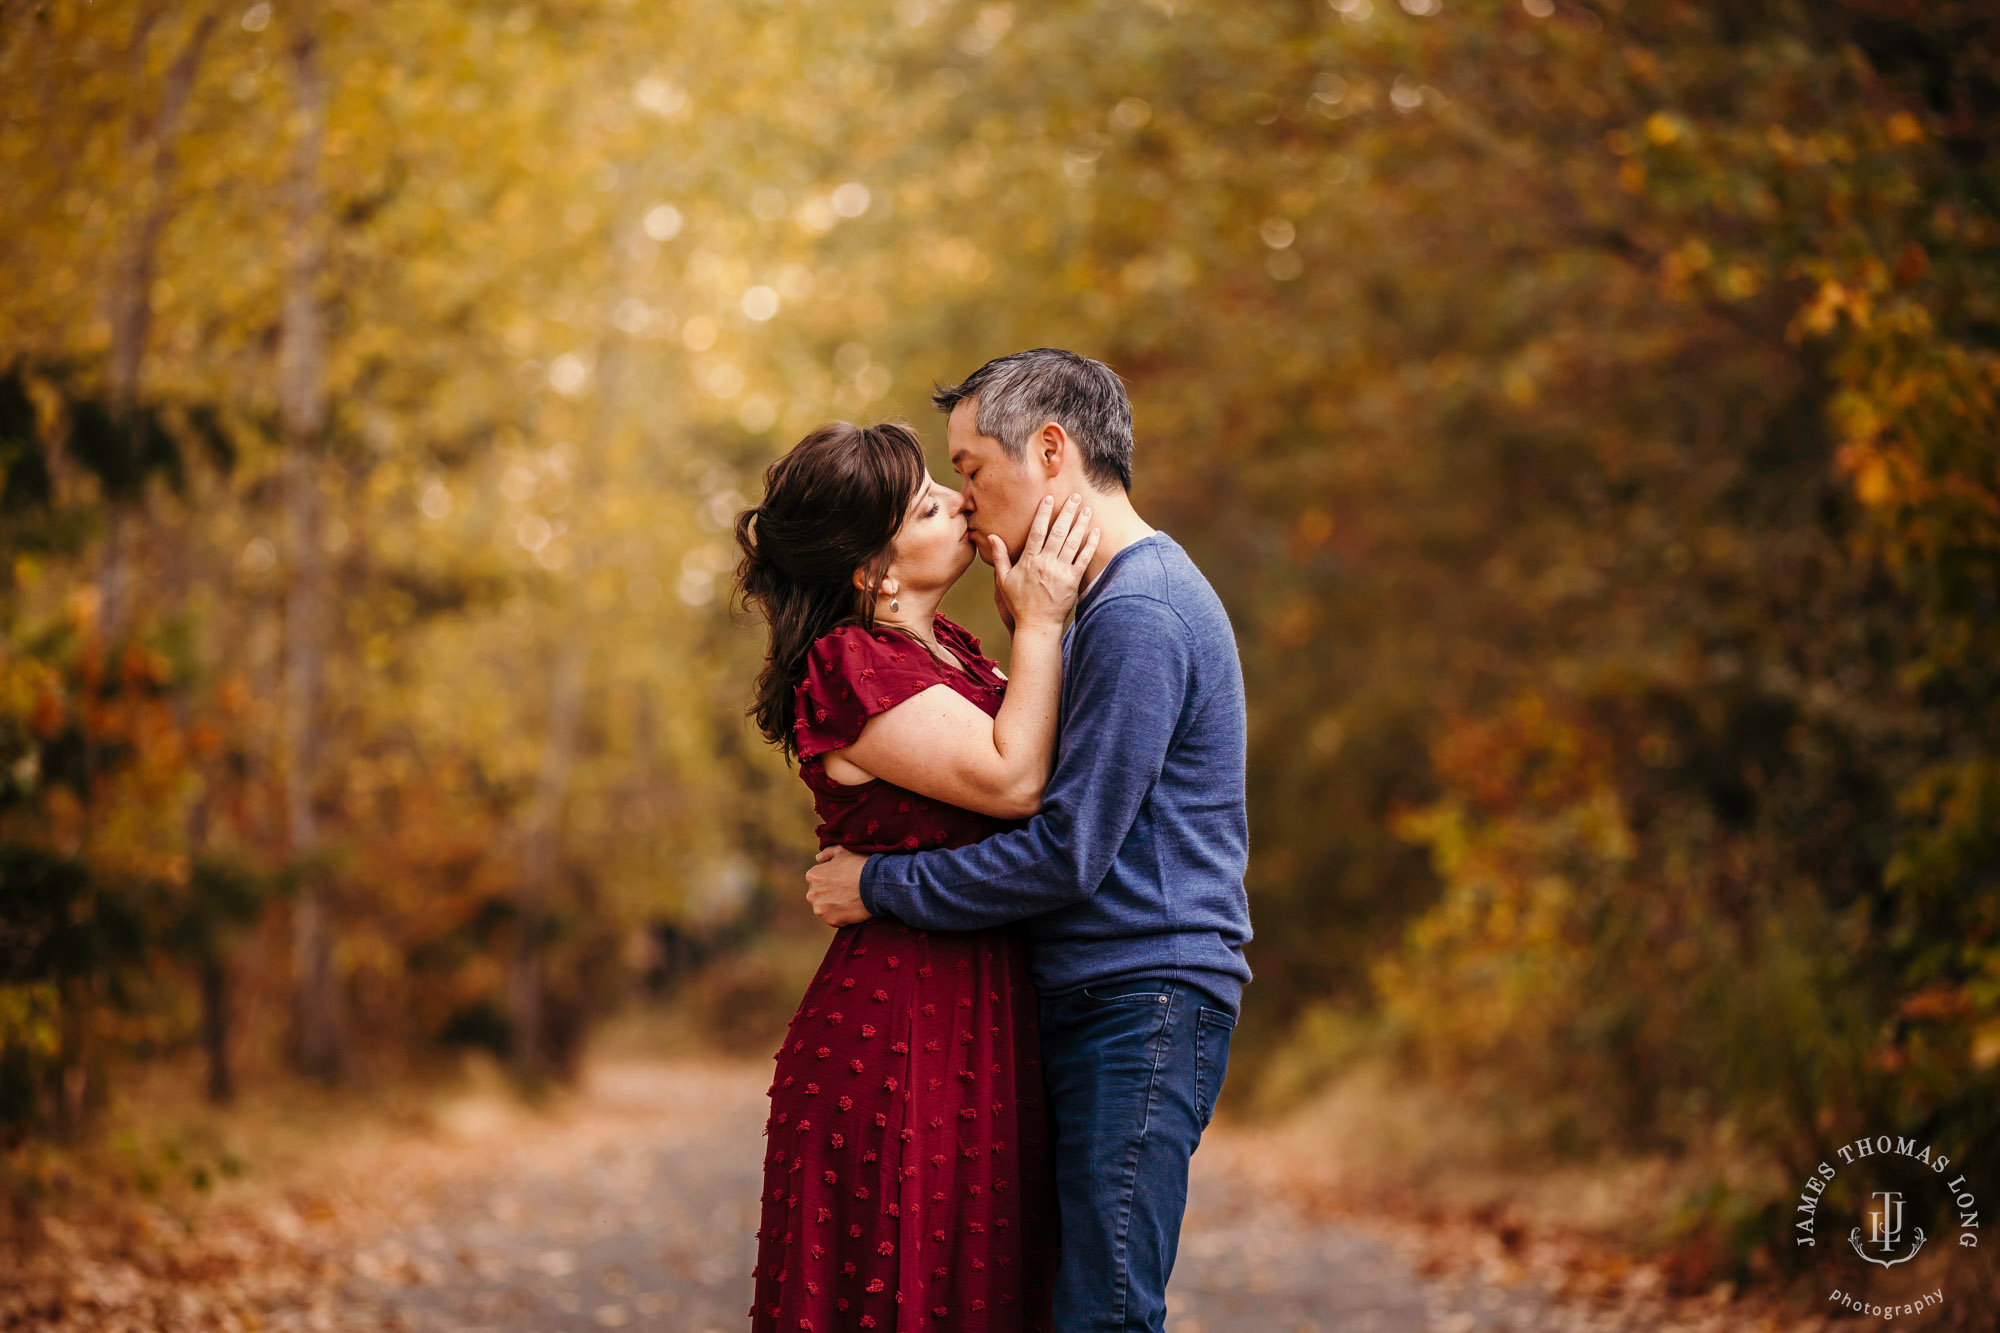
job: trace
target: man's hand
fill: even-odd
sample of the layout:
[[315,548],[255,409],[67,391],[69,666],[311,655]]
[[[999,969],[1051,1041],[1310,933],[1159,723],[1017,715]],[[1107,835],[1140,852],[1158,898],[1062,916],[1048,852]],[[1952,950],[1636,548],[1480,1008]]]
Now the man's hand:
[[836,928],[870,919],[871,915],[862,904],[860,893],[861,872],[868,858],[839,847],[828,847],[818,853],[815,866],[807,872],[807,898],[815,915],[827,925]]

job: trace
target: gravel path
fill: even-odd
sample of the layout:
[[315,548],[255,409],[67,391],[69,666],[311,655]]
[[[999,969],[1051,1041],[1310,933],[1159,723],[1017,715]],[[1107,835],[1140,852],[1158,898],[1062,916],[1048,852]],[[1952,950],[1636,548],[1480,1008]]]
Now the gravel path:
[[[582,1094],[552,1117],[525,1117],[499,1099],[471,1100],[446,1113],[436,1149],[420,1160],[384,1158],[380,1181],[350,1180],[346,1188],[387,1200],[378,1230],[357,1240],[333,1316],[339,1326],[521,1333],[618,1328],[733,1333],[745,1326],[754,1244],[765,1087],[757,1070],[627,1063],[598,1069]],[[1170,1333],[1457,1333],[1552,1326],[1532,1294],[1479,1283],[1454,1287],[1419,1275],[1408,1253],[1387,1237],[1307,1217],[1286,1201],[1253,1190],[1230,1164],[1246,1145],[1220,1124],[1195,1159],[1189,1213],[1170,1299]]]

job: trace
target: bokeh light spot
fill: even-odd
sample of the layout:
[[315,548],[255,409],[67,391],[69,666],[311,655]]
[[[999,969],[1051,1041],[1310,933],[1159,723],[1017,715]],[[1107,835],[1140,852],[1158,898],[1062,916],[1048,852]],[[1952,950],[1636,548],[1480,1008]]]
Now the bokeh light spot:
[[798,221],[811,233],[825,233],[838,223],[839,216],[826,196],[814,196],[803,203],[797,213]]
[[868,187],[858,182],[847,182],[836,188],[831,195],[830,202],[833,211],[841,217],[850,219],[859,217],[868,210],[872,197]]
[[989,53],[1013,25],[1014,17],[1013,6],[1009,4],[989,4],[980,8],[971,27],[961,34],[958,45],[967,55],[978,56]]
[[643,225],[646,234],[654,240],[664,242],[677,236],[682,229],[684,220],[680,210],[669,204],[660,204],[649,209],[644,218]]
[[671,80],[659,75],[649,75],[639,80],[633,88],[633,99],[643,109],[658,116],[671,116],[686,107],[687,97],[685,90]]
[[573,397],[581,393],[590,373],[582,358],[574,353],[563,353],[551,363],[548,373],[549,384],[563,396]]
[[627,297],[620,301],[613,314],[613,323],[622,332],[633,335],[643,332],[651,321],[651,311],[644,302],[634,297]]
[[517,523],[515,532],[517,544],[523,549],[531,553],[540,551],[553,537],[553,528],[546,518],[538,514],[532,514],[523,518]]
[[425,518],[434,522],[442,520],[450,514],[454,502],[450,490],[441,480],[431,480],[421,491],[418,508]]
[[716,323],[711,317],[699,315],[688,318],[682,328],[682,343],[691,351],[705,351],[712,347],[716,341],[718,330]]
[[1147,102],[1136,97],[1126,97],[1118,102],[1112,109],[1109,116],[1110,125],[1121,130],[1136,130],[1149,122],[1152,116],[1152,108]]

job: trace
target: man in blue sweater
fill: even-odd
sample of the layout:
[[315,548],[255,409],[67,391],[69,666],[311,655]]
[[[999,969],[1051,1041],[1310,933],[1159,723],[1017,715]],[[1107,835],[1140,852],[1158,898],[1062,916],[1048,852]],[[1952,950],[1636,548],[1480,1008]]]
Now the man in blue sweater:
[[1036,349],[991,361],[960,385],[937,391],[970,525],[981,543],[996,534],[1017,554],[1042,497],[1083,492],[1102,537],[1065,643],[1058,757],[1038,814],[1024,826],[965,848],[866,858],[829,848],[807,878],[815,913],[833,927],[883,914],[927,930],[966,930],[1024,921],[1041,1008],[1041,1040],[1052,1113],[1062,1234],[1055,1314],[1060,1333],[1164,1329],[1166,1289],[1184,1212],[1189,1160],[1213,1111],[1248,970],[1242,948],[1251,935],[1243,877],[1247,857],[1245,696],[1234,638],[1221,602],[1179,544],[1146,524],[1129,502],[1133,425],[1124,387],[1108,366],[1063,350]]

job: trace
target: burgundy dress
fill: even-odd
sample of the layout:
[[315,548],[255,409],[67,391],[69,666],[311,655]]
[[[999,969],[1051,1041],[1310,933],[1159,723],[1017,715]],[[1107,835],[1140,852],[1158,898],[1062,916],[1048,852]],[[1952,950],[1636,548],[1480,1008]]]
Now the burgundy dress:
[[[1035,1002],[1023,944],[1012,931],[928,932],[880,917],[839,929],[776,1055],[752,1319],[754,1333],[825,1333],[854,1330],[1020,1333],[1051,1328],[1049,1302],[1056,1248],[1053,1187],[1048,1164]],[[872,853],[967,845],[1009,824],[878,780],[846,787],[825,776],[820,756],[853,742],[868,718],[942,682],[992,715],[1006,684],[971,634],[938,616],[936,635],[969,669],[955,671],[899,632],[839,629],[815,642],[797,700],[801,775],[814,793],[820,843]]]

